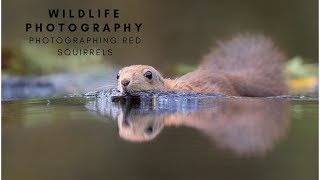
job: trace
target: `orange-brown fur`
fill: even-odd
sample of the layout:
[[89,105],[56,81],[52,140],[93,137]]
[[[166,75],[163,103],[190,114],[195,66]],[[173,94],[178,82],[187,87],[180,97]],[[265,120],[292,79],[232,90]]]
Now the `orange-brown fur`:
[[[282,73],[283,68],[284,56],[275,46],[271,40],[262,35],[257,35],[243,34],[235,37],[230,40],[218,44],[216,48],[211,50],[210,53],[205,56],[203,61],[196,70],[176,79],[166,79],[162,77],[160,73],[151,66],[143,65],[136,65],[125,67],[119,71],[118,88],[121,92],[130,92],[148,90],[157,90],[188,91],[214,93],[220,93],[228,95],[235,95],[256,97],[259,96],[273,96],[286,94],[287,90]],[[143,76],[146,71],[151,71],[153,76],[151,80]],[[129,85],[125,88],[121,83],[122,79],[130,81]]]

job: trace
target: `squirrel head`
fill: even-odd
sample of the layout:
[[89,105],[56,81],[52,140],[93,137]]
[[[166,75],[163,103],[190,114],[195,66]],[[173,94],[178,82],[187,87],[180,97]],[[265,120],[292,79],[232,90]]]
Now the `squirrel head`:
[[132,92],[148,90],[160,90],[164,89],[164,80],[160,73],[152,67],[151,66],[143,65],[134,65],[126,67],[125,67],[120,70],[117,76],[118,84],[118,90],[121,92]]

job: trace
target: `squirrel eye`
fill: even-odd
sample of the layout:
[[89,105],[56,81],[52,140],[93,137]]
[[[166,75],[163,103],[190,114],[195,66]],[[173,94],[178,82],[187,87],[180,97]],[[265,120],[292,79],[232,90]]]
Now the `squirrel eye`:
[[117,74],[117,79],[119,79],[119,74]]
[[152,79],[152,72],[150,71],[146,71],[144,74],[144,76],[148,78],[148,79]]
[[145,128],[145,132],[147,135],[151,135],[153,133],[153,129],[151,125],[150,128],[149,126],[146,130]]

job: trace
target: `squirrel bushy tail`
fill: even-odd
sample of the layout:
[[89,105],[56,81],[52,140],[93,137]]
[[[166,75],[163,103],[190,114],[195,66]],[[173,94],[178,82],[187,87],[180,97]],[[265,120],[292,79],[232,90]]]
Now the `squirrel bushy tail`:
[[263,35],[240,34],[228,41],[222,43],[218,43],[218,47],[212,50],[209,54],[204,57],[204,61],[200,68],[205,69],[209,72],[218,71],[227,77],[233,85],[237,92],[242,96],[269,96],[282,95],[287,93],[287,89],[284,78],[283,73],[285,56],[282,53],[274,44],[271,40]]

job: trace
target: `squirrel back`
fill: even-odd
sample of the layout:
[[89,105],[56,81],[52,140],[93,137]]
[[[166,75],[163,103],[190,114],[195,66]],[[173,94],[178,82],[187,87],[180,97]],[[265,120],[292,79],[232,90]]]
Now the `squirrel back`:
[[284,63],[285,57],[279,49],[274,44],[270,39],[262,35],[240,34],[228,41],[218,43],[218,47],[212,50],[209,54],[204,57],[204,61],[200,66],[197,71],[210,73],[214,76],[219,73],[219,75],[223,74],[230,82],[237,93],[242,96],[269,96],[282,95],[287,93],[287,89],[283,75]]
[[243,34],[235,37],[228,41],[222,43],[218,43],[218,47],[210,51],[210,53],[204,57],[204,60],[197,70],[193,71],[175,79],[169,79],[163,78],[161,74],[153,67],[145,65],[134,65],[122,68],[117,76],[118,82],[118,90],[122,92],[131,92],[147,90],[155,90],[185,91],[215,93],[220,93],[228,95],[258,97],[283,95],[287,93],[287,89],[282,72],[285,57],[275,46],[271,40],[262,35],[257,35]]

